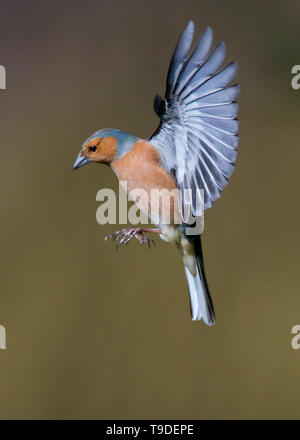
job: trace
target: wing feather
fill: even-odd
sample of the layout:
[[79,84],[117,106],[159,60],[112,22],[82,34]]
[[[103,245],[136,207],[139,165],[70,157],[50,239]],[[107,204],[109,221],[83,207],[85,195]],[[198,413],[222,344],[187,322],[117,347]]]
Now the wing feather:
[[238,140],[238,122],[237,117],[238,105],[235,101],[240,90],[238,85],[227,86],[235,77],[237,70],[237,65],[233,62],[219,70],[225,58],[226,48],[223,42],[219,43],[211,53],[213,34],[211,28],[207,27],[192,52],[191,48],[194,32],[193,22],[189,22],[179,40],[177,44],[169,66],[166,84],[165,100],[159,97],[155,98],[154,109],[161,119],[160,126],[150,138],[150,142],[159,150],[163,165],[169,172],[174,172],[178,186],[183,193],[185,189],[192,189],[192,197],[186,196],[184,202],[189,204],[193,212],[197,212],[195,192],[200,189],[204,189],[204,208],[209,208],[220,195],[233,171],[237,154]]
[[237,117],[238,108],[238,104],[236,103],[227,103],[227,104],[215,106],[207,106],[190,110],[187,110],[187,113],[188,117],[196,116],[199,117],[203,117],[207,116],[212,118],[227,119],[232,119]]
[[198,70],[201,65],[203,64],[209,53],[211,49],[213,40],[213,33],[210,27],[207,27],[187,62],[183,67],[178,78],[176,90],[177,94],[179,94],[183,88],[189,81]]
[[189,51],[193,40],[194,32],[194,23],[190,20],[179,39],[172,57],[169,68],[167,77],[166,90],[166,98],[168,99],[172,92],[178,76],[182,67],[186,57]]

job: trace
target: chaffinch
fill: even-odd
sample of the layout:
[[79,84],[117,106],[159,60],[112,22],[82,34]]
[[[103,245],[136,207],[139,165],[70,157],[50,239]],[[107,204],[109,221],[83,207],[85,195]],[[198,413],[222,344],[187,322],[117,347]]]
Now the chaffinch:
[[[239,93],[239,85],[228,86],[236,74],[237,68],[236,63],[232,63],[220,70],[225,57],[225,44],[221,41],[212,52],[213,34],[211,28],[207,28],[192,51],[191,48],[194,32],[194,23],[190,21],[178,41],[170,63],[167,76],[165,98],[156,95],[154,102],[154,109],[160,120],[159,126],[150,138],[142,139],[117,129],[103,129],[96,132],[84,142],[73,167],[75,169],[92,162],[108,164],[121,182],[127,182],[127,192],[137,188],[143,189],[147,197],[140,197],[136,202],[141,211],[150,213],[151,221],[158,227],[152,228],[137,227],[124,229],[111,234],[106,238],[114,238],[121,244],[126,244],[134,237],[140,242],[150,245],[152,241],[144,235],[145,232],[158,233],[163,239],[176,245],[181,252],[189,288],[191,313],[193,321],[203,319],[206,324],[211,325],[215,322],[214,310],[205,274],[200,234],[189,233],[182,208],[188,206],[195,217],[200,216],[195,195],[198,189],[203,189],[203,209],[209,208],[220,195],[233,171],[237,153],[238,139],[238,124],[237,117],[238,105],[235,100]],[[162,222],[162,212],[165,202],[152,204],[150,209],[152,189],[175,191],[179,193],[165,208],[170,210],[169,223]],[[191,197],[185,197],[186,188],[191,190]]]

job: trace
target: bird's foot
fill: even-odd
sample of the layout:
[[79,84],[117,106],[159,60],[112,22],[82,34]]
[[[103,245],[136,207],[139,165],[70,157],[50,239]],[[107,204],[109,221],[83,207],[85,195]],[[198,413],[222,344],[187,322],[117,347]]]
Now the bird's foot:
[[117,248],[121,245],[127,245],[129,241],[133,238],[136,238],[139,242],[141,244],[147,244],[150,249],[151,245],[155,245],[155,241],[151,239],[150,239],[144,235],[144,232],[155,232],[159,233],[159,230],[147,228],[126,228],[114,232],[110,234],[105,237],[105,242],[109,239],[116,240],[117,242]]

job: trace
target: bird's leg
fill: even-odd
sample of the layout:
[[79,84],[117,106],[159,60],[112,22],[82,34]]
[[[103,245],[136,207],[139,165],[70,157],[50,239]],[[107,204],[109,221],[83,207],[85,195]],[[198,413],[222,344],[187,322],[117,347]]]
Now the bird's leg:
[[132,238],[136,238],[141,244],[147,244],[150,248],[151,244],[155,245],[155,241],[144,236],[144,232],[147,232],[160,234],[163,232],[157,228],[142,228],[138,227],[136,228],[127,228],[116,231],[110,234],[105,237],[105,242],[109,239],[118,240],[117,248],[119,244],[120,245],[126,245]]

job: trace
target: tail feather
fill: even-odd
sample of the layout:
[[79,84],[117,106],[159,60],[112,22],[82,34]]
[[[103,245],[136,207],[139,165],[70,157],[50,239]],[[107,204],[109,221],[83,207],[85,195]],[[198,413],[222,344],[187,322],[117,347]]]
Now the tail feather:
[[213,325],[215,321],[215,317],[214,310],[211,298],[209,291],[204,269],[204,265],[200,235],[194,243],[195,254],[196,264],[196,274],[194,277],[186,266],[185,269],[186,275],[188,282],[190,294],[190,301],[192,320],[199,320],[202,318],[207,325]]

